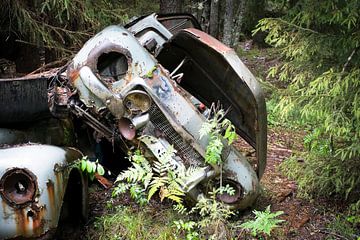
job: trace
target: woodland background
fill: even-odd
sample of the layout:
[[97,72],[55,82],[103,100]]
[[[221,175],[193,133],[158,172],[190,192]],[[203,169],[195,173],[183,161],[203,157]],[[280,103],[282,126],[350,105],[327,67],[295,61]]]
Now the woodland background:
[[[323,212],[322,217],[338,221],[338,226],[329,227],[324,219],[323,231],[330,233],[327,237],[335,239],[353,239],[359,237],[360,212],[360,22],[360,2],[356,0],[324,0],[320,1],[300,0],[158,0],[153,1],[137,0],[58,0],[2,0],[0,4],[0,73],[4,76],[14,76],[30,72],[42,66],[53,66],[66,63],[81,47],[86,40],[106,26],[112,24],[124,24],[134,17],[155,12],[170,13],[183,12],[192,13],[199,21],[204,31],[219,39],[236,50],[241,58],[255,74],[263,86],[267,100],[270,144],[277,144],[273,137],[286,138],[281,144],[291,153],[275,164],[276,169],[268,168],[295,184],[297,189],[292,193],[310,205],[319,204],[316,209]],[[265,183],[265,187],[272,187],[274,179],[269,178],[270,183]],[[276,197],[280,190],[270,190]],[[289,232],[283,232],[277,236],[288,236]]]

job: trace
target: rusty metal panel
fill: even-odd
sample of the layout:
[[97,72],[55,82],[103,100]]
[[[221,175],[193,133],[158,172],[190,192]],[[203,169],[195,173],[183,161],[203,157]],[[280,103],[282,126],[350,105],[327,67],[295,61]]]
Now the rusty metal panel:
[[28,78],[6,79],[0,79],[0,124],[5,124],[34,121],[50,114],[48,106],[47,85],[47,78],[43,77],[32,77]]
[[184,74],[180,85],[209,107],[211,103],[219,101],[225,109],[231,107],[227,116],[233,123],[236,127],[240,136],[256,149],[258,162],[258,177],[262,176],[266,166],[267,136],[267,122],[265,101],[260,87],[256,79],[238,57],[234,50],[225,45],[209,35],[196,29],[184,29],[170,39],[161,51],[157,57],[160,63],[164,65],[167,69],[174,69],[185,59],[183,66],[178,70]]
[[[46,145],[28,145],[4,149],[0,149],[0,193],[1,197],[0,214],[0,239],[14,238],[19,236],[26,237],[38,237],[57,227],[58,222],[63,199],[65,192],[68,179],[69,169],[64,167],[69,159],[75,160],[80,155],[72,150]],[[21,189],[15,189],[11,195],[11,190],[6,182],[11,180],[17,184],[16,181],[6,178],[10,173],[15,171],[20,172],[26,172],[31,178],[31,184],[25,183],[23,178],[18,181],[25,190],[21,193]],[[33,185],[35,190],[34,194],[28,194],[29,190],[29,185]]]

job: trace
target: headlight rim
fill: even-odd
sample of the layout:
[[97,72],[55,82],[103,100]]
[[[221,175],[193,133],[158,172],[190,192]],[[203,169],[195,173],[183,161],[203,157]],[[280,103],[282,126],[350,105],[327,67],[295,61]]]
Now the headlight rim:
[[[0,195],[3,200],[9,205],[13,207],[18,209],[27,207],[28,206],[35,201],[36,196],[38,191],[38,187],[37,178],[35,174],[31,171],[29,169],[25,168],[13,167],[15,168],[7,169],[7,171],[1,176],[0,183]],[[15,174],[20,174],[28,180],[27,184],[28,184],[27,188],[30,188],[29,193],[27,199],[24,200],[19,202],[11,198],[5,189],[8,186],[4,186],[9,183],[6,181],[11,181],[13,180],[8,178]]]

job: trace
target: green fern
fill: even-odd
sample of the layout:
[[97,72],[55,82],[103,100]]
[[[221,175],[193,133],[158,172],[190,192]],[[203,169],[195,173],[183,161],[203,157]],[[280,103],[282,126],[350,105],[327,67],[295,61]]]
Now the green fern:
[[178,203],[182,203],[182,198],[185,194],[182,188],[183,183],[182,179],[184,176],[182,171],[177,171],[173,165],[171,161],[175,151],[173,147],[169,147],[165,153],[156,161],[155,160],[153,167],[153,171],[158,175],[153,178],[150,184],[150,187],[148,195],[149,200],[158,190],[161,201],[165,198],[170,199]]
[[[153,175],[152,169],[150,164],[138,149],[134,154],[130,154],[129,159],[132,165],[131,167],[119,174],[116,180],[117,185],[114,189],[112,195],[114,197],[129,191],[132,198],[136,200],[140,205],[147,203],[146,190],[149,185]],[[126,183],[123,182],[126,181]]]
[[224,146],[223,139],[227,140],[228,145],[232,144],[236,139],[237,137],[234,126],[228,119],[224,119],[225,113],[223,109],[218,110],[214,110],[215,113],[213,117],[205,122],[203,124],[199,131],[200,139],[206,136],[210,136],[210,140],[206,149],[205,162],[212,165],[216,164],[220,165],[222,163],[221,156],[222,151]]
[[169,147],[166,152],[153,162],[151,166],[147,159],[138,150],[129,157],[132,166],[118,175],[116,182],[117,184],[113,192],[114,197],[127,191],[130,191],[130,195],[138,202],[145,203],[144,198],[148,201],[152,198],[155,193],[159,191],[160,200],[162,201],[167,198],[177,203],[182,203],[182,199],[185,194],[183,190],[184,180],[191,171],[186,171],[185,169],[178,166],[176,169],[172,162],[172,158],[174,155],[175,151],[173,147]]
[[[319,195],[335,197],[329,193],[333,193],[345,200],[352,195],[354,200],[359,198],[360,179],[358,175],[360,164],[358,160],[360,156],[360,65],[359,16],[359,0],[337,1],[325,0],[321,1],[299,0],[294,6],[289,8],[286,14],[280,18],[267,18],[260,21],[258,27],[255,31],[267,32],[266,42],[278,48],[282,61],[268,73],[277,77],[287,85],[286,89],[278,90],[279,96],[275,109],[280,118],[286,120],[289,125],[294,125],[301,121],[312,132],[304,139],[309,151],[305,156],[301,156],[305,161],[297,167],[303,171],[296,176],[297,182],[304,182],[301,187],[313,196]],[[293,169],[289,168],[288,174],[293,174]]]

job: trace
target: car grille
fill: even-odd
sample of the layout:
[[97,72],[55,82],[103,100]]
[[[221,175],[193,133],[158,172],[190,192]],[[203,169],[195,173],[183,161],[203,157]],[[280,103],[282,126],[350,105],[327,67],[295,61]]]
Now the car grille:
[[173,146],[177,151],[177,155],[181,157],[184,161],[186,167],[193,166],[199,166],[204,164],[204,161],[201,155],[189,144],[179,135],[171,125],[162,112],[154,103],[149,111],[150,115],[150,120],[156,128],[162,132],[165,136],[165,137]]

